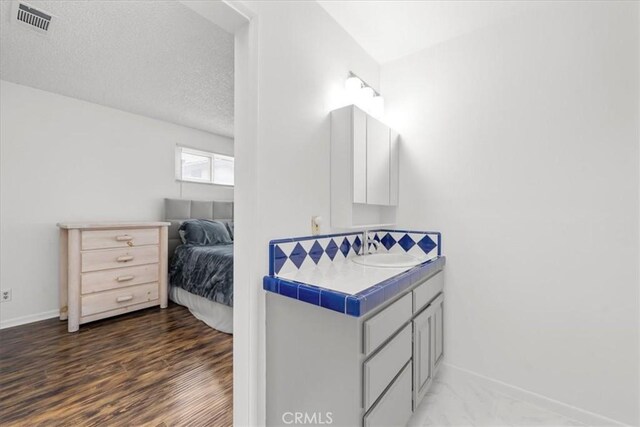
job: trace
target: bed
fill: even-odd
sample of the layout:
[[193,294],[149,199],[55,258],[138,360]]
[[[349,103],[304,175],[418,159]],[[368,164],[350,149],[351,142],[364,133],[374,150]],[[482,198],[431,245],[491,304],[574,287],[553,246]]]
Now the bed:
[[194,316],[213,328],[226,333],[233,333],[233,244],[202,245],[202,246],[183,244],[180,235],[180,227],[188,220],[218,220],[226,224],[231,223],[230,235],[233,236],[233,202],[219,201],[201,201],[177,199],[165,199],[165,220],[171,223],[168,234],[169,262],[169,299],[188,308]]

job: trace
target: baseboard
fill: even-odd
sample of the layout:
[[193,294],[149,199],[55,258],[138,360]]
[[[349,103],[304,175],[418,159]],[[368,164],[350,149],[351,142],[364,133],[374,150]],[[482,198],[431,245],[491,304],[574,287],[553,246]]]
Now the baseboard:
[[0,329],[3,329],[26,324],[57,317],[59,316],[59,309],[44,312],[26,316],[19,317],[11,319],[0,321]]
[[483,375],[445,362],[442,363],[451,371],[463,375],[471,376],[475,379],[491,387],[497,391],[520,400],[530,403],[554,413],[580,422],[588,426],[627,426],[627,424],[609,418],[556,400],[489,377]]

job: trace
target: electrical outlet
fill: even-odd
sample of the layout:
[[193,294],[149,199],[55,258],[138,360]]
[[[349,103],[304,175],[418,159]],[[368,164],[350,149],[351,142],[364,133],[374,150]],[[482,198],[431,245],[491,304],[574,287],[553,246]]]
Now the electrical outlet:
[[10,302],[12,298],[12,290],[10,289],[4,289],[0,291],[0,302]]
[[322,217],[318,216],[312,216],[311,221],[311,227],[312,235],[318,235],[320,232],[320,228],[322,221]]

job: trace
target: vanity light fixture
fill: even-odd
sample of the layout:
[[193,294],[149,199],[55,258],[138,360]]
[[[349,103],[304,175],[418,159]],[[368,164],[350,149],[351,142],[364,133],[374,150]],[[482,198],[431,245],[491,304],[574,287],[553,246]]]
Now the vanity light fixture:
[[348,77],[345,82],[345,88],[350,102],[357,105],[368,113],[379,118],[381,118],[384,113],[384,98],[372,87],[365,82],[354,73],[350,72]]

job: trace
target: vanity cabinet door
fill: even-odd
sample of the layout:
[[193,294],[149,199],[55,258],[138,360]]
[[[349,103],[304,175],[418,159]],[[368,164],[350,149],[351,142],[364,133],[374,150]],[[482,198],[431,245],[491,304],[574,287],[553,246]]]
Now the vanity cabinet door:
[[434,346],[434,371],[437,369],[442,361],[444,353],[444,332],[443,317],[444,295],[440,295],[433,303],[434,307],[433,324]]
[[413,391],[413,404],[414,410],[423,398],[432,382],[434,365],[433,360],[434,353],[433,349],[434,345],[433,328],[435,309],[434,305],[430,305],[419,315],[413,321],[414,338],[413,347],[413,368],[414,372]]
[[390,129],[384,124],[372,117],[367,116],[367,150],[366,157],[367,171],[366,175],[367,179],[367,204],[380,205],[389,205],[390,201]]
[[413,362],[414,375],[413,404],[414,410],[419,404],[431,385],[435,373],[443,359],[444,330],[443,319],[443,314],[444,294],[440,294],[423,312],[416,316],[413,322],[414,339],[413,346]]

